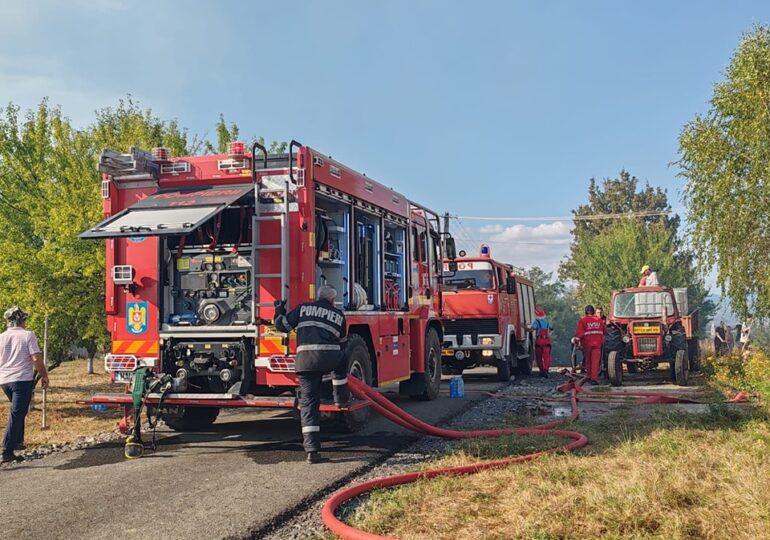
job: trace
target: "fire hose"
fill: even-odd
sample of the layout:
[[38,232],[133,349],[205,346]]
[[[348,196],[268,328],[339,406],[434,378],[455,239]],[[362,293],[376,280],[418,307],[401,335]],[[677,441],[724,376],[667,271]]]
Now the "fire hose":
[[328,499],[322,510],[322,518],[326,526],[337,535],[347,540],[373,540],[387,538],[353,528],[335,517],[335,510],[347,502],[361,495],[377,489],[392,487],[439,476],[456,476],[476,473],[481,471],[533,460],[549,453],[571,451],[584,446],[589,442],[585,435],[576,432],[554,429],[558,424],[578,419],[577,397],[579,380],[569,390],[572,407],[572,415],[565,419],[546,423],[534,427],[459,431],[441,428],[428,424],[405,412],[376,391],[353,377],[349,377],[348,381],[351,391],[356,398],[370,400],[372,408],[382,416],[401,426],[421,434],[453,439],[498,437],[508,435],[525,435],[558,436],[570,438],[572,442],[558,447],[529,454],[468,465],[427,470],[374,479],[339,490]]
[[[699,403],[694,400],[652,392],[589,392],[582,387],[585,377],[579,378],[573,373],[567,373],[569,381],[559,386],[557,390],[569,394],[572,416],[533,427],[460,431],[441,428],[428,424],[405,412],[378,392],[353,377],[347,378],[351,391],[356,398],[370,401],[374,411],[400,426],[421,434],[453,439],[498,437],[508,435],[533,435],[566,437],[572,439],[570,443],[557,447],[528,454],[462,466],[440,468],[377,478],[337,490],[325,503],[322,510],[322,521],[333,533],[346,540],[388,540],[388,538],[357,529],[346,524],[335,516],[335,511],[344,504],[360,496],[378,489],[394,487],[440,476],[460,476],[533,460],[549,453],[572,451],[587,445],[589,441],[585,435],[572,431],[553,429],[562,423],[576,420],[579,414],[577,404],[578,393],[592,401],[616,402],[613,397],[633,397],[640,403]],[[741,391],[729,401],[734,402],[747,400],[749,396]],[[511,399],[521,399],[521,396],[511,396]]]

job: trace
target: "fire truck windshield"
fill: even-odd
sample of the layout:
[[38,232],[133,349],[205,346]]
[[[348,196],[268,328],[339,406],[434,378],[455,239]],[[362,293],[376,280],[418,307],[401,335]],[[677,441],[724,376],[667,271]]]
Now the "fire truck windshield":
[[494,288],[494,274],[492,270],[484,269],[474,270],[459,270],[455,272],[444,271],[444,285],[461,290],[490,290]]

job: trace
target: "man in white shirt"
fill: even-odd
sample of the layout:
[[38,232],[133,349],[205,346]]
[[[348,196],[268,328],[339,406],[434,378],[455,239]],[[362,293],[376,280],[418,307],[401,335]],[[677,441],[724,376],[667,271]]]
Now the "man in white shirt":
[[1,464],[22,460],[14,454],[16,449],[23,444],[25,417],[28,411],[33,389],[34,370],[38,371],[42,388],[46,389],[49,383],[48,374],[35,334],[25,329],[25,325],[28,315],[17,306],[13,306],[5,312],[4,317],[7,321],[8,329],[0,335],[0,386],[11,403],[11,414],[4,434]]

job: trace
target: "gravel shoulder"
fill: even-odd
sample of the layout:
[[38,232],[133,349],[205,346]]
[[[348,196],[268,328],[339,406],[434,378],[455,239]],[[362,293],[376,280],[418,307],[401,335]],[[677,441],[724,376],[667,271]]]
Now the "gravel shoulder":
[[[560,408],[568,407],[567,403],[554,402],[551,406],[538,399],[528,399],[527,396],[558,398],[565,397],[555,389],[568,379],[562,375],[553,373],[546,379],[535,376],[520,380],[515,379],[488,398],[473,404],[469,409],[447,422],[439,425],[453,429],[469,429],[473,427],[492,426],[500,426],[500,419],[512,415],[522,415],[536,418],[535,423],[547,422],[553,413],[561,414]],[[336,487],[338,488],[375,478],[413,471],[429,460],[451,451],[460,442],[432,437],[422,437],[390,457],[380,464],[357,476],[348,483]],[[328,533],[321,519],[321,510],[328,494],[314,502],[295,516],[273,529],[260,531],[260,536],[249,537],[267,540],[297,540],[325,537]],[[351,512],[357,507],[354,503],[343,509],[343,516]],[[521,395],[521,399],[508,399]]]

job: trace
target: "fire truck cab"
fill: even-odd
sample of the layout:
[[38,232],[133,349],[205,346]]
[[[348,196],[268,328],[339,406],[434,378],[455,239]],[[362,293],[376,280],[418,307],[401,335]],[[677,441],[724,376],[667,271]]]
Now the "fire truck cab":
[[[272,324],[275,300],[287,300],[289,309],[315,299],[316,288],[327,283],[338,290],[337,306],[345,312],[349,337],[346,353],[352,375],[375,387],[398,383],[400,392],[418,399],[434,399],[439,393],[442,330],[438,284],[443,245],[454,243],[442,236],[437,214],[317,151],[292,140],[288,154],[271,155],[258,143],[249,150],[243,142],[231,143],[228,154],[172,158],[162,147],[149,153],[133,148],[128,155],[106,150],[101,157],[104,221],[80,235],[87,239],[106,239],[106,312],[113,347],[104,364],[116,383],[128,383],[140,365],[173,377],[173,392],[163,397],[164,419],[172,429],[197,429],[212,423],[221,407],[296,407],[295,334],[280,333]],[[354,430],[368,417],[368,407],[342,412],[326,403],[321,408]],[[126,415],[130,415],[129,394],[94,395],[91,403],[126,403]],[[148,395],[145,402],[159,404],[157,396]]]
[[513,373],[527,375],[531,373],[534,354],[534,341],[530,327],[534,318],[535,300],[533,283],[517,273],[512,266],[492,259],[488,245],[482,245],[479,257],[469,257],[460,251],[460,257],[452,261],[444,260],[442,289],[444,304],[443,321],[445,334],[442,349],[442,361],[445,372],[456,374],[473,367],[483,365],[496,365],[499,380],[508,381]]

